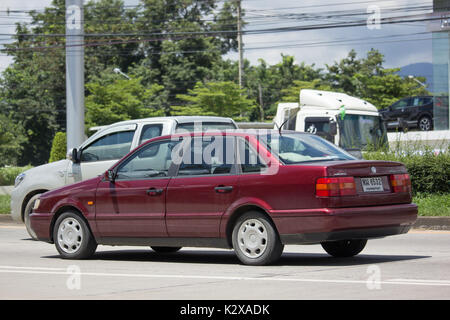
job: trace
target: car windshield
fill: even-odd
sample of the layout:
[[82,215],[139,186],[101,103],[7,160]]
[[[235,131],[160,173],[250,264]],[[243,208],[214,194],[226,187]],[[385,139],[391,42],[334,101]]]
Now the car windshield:
[[180,133],[188,131],[190,132],[197,131],[218,131],[216,130],[223,131],[229,129],[236,129],[235,123],[231,122],[198,122],[192,123],[194,122],[190,122],[188,123],[180,123],[178,124],[176,129],[176,133]]
[[378,116],[356,115],[346,114],[343,121],[339,116],[338,119],[340,134],[339,147],[346,149],[351,149],[355,148],[360,149],[369,149],[371,148],[377,150],[387,145],[387,136],[385,128],[380,117]]
[[345,151],[339,148],[333,144],[318,136],[314,135],[298,133],[283,133],[282,135],[276,134],[260,135],[259,140],[263,142],[273,154],[277,156],[284,164],[294,164],[310,162],[344,160],[355,160],[356,158],[352,156]]

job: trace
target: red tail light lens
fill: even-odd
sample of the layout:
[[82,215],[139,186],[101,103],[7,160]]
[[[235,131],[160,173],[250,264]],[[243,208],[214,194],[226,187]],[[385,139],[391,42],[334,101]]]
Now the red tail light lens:
[[407,193],[411,192],[411,182],[409,174],[397,174],[395,175],[391,175],[390,178],[392,188],[394,193]]
[[356,195],[356,187],[355,182],[353,177],[348,177],[328,178],[319,178],[316,183],[316,195],[319,197],[330,197],[347,196]]

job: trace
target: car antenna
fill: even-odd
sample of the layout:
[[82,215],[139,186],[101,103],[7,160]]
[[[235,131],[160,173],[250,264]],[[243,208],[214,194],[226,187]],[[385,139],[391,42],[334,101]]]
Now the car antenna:
[[282,135],[281,132],[282,127],[288,122],[295,116],[298,114],[296,113],[284,121],[281,125],[282,126],[278,126],[276,122],[275,124],[278,128],[279,133],[280,137]]

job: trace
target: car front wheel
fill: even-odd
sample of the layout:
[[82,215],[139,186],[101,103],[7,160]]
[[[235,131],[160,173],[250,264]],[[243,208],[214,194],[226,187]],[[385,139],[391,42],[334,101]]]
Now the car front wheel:
[[432,129],[432,121],[430,117],[426,116],[422,117],[421,117],[418,122],[419,128],[422,131],[428,131]]
[[28,234],[35,240],[37,240],[37,236],[35,232],[31,229],[30,215],[32,212],[35,201],[41,196],[40,192],[39,194],[36,194],[28,200],[27,204],[24,211],[24,221]]
[[279,259],[283,251],[284,247],[275,228],[267,216],[257,211],[252,211],[246,213],[239,218],[234,226],[232,236],[232,242],[235,253],[241,262],[248,265],[265,265],[273,263]]
[[347,240],[335,241],[325,242],[321,244],[324,250],[329,254],[334,257],[350,257],[354,256],[358,254],[363,250],[366,245],[367,241],[366,239],[358,239],[356,240]]
[[86,222],[77,213],[70,211],[61,214],[57,219],[53,231],[53,239],[57,250],[63,259],[86,259],[90,257],[94,254],[97,247],[97,244]]

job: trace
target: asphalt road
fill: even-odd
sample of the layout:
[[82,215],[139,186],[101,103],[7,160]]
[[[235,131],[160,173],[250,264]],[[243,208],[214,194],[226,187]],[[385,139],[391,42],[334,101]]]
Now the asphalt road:
[[337,259],[328,256],[319,245],[301,246],[287,246],[282,257],[277,265],[258,267],[240,265],[233,251],[207,248],[185,248],[174,254],[160,255],[145,247],[117,247],[99,246],[93,260],[75,261],[60,259],[53,245],[30,240],[22,225],[0,224],[0,299],[187,299],[202,300],[206,299],[245,300],[273,299],[277,300],[306,299],[450,299],[450,231],[413,231],[408,234],[369,241],[365,250],[358,257]]

